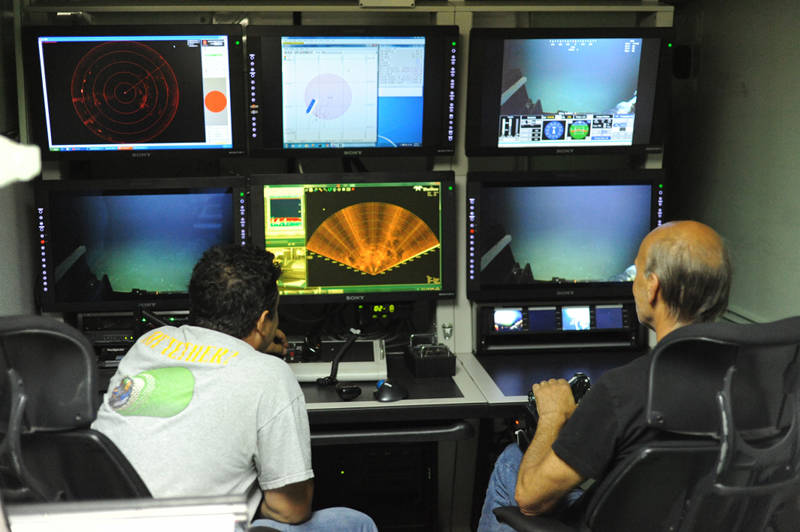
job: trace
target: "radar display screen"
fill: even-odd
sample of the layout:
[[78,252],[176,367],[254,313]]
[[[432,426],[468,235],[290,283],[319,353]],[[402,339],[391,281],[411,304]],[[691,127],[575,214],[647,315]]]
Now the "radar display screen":
[[158,35],[60,35],[54,28],[51,34],[36,38],[46,132],[46,150],[53,152],[90,152],[132,150],[229,150],[234,146],[234,118],[231,106],[236,97],[229,61],[233,44],[228,35],[192,34]]

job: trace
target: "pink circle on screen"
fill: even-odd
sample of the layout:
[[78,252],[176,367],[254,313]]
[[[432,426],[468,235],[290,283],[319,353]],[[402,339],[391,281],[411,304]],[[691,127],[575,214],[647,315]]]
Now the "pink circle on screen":
[[338,118],[348,110],[352,101],[352,92],[346,80],[336,74],[326,73],[315,77],[308,83],[305,93],[305,101],[307,112],[323,120],[330,120]]

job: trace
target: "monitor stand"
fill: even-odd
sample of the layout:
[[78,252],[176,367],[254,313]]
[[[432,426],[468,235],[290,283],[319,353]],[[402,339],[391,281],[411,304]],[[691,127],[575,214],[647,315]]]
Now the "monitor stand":
[[[356,340],[350,347],[338,367],[337,380],[342,381],[367,381],[387,379],[387,367],[384,340]],[[333,358],[345,342],[344,340],[330,340],[322,341],[321,347],[313,357],[308,355],[304,350],[302,341],[294,342],[290,340],[288,353],[285,359],[297,378],[299,382],[316,382],[318,378],[330,376]]]

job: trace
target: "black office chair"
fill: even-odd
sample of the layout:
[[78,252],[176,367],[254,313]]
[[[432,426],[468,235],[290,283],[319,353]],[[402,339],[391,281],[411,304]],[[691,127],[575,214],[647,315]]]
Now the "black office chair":
[[99,400],[96,359],[93,349],[86,338],[75,329],[54,319],[38,316],[0,317],[0,483],[0,491],[5,502],[24,501],[45,502],[150,497],[148,489],[128,461],[111,441],[102,434],[88,428],[96,415]]
[[521,531],[548,532],[585,531],[702,531],[747,532],[796,530],[800,514],[800,316],[770,323],[747,325],[716,323],[690,325],[673,332],[656,346],[650,368],[647,410],[647,424],[663,432],[664,438],[642,446],[586,493],[571,511],[559,517],[524,517],[515,506],[495,509],[498,519]]

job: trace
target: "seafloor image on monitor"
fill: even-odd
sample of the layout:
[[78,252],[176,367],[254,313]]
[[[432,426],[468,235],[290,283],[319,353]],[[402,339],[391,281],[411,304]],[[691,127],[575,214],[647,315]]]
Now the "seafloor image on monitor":
[[47,86],[47,102],[53,145],[90,144],[129,144],[149,142],[205,142],[204,105],[200,46],[188,46],[185,39],[138,42],[132,41],[50,42],[42,44]]
[[651,201],[651,185],[617,185],[606,186],[485,187],[481,194],[480,257],[481,278],[483,284],[520,284],[542,282],[582,282],[631,281],[635,272],[632,268],[641,240],[650,231]]
[[608,39],[510,39],[505,41],[500,102],[502,115],[526,115],[555,114],[560,112],[604,114],[623,113],[634,114],[641,52],[641,39],[638,46],[626,46],[637,39]]
[[439,189],[437,184],[427,192],[410,186],[382,187],[357,187],[347,192],[311,192],[306,195],[306,227],[308,259],[308,286],[401,285],[422,285],[441,286],[441,244],[439,234]]
[[221,193],[85,196],[58,195],[50,216],[52,251],[55,268],[56,298],[61,301],[99,301],[167,293],[186,293],[193,267],[204,251],[215,244],[233,242],[231,194]]

